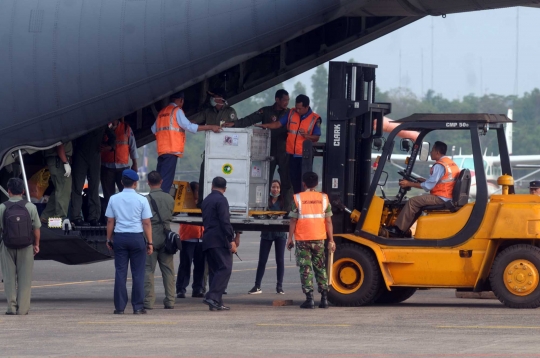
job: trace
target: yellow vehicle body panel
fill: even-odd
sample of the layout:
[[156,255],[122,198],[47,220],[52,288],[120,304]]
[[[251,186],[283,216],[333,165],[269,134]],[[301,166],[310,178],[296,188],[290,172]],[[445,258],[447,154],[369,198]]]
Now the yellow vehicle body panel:
[[381,221],[381,215],[384,205],[384,200],[377,196],[373,196],[363,227],[363,230],[368,232],[374,235],[378,235]]
[[189,182],[183,181],[173,181],[173,183],[177,188],[175,199],[175,203],[174,207],[173,212],[180,213],[200,213],[200,209],[197,209],[193,194],[190,187]]
[[447,238],[456,235],[465,225],[469,219],[474,204],[471,203],[466,205],[454,213],[444,212],[437,212],[429,213],[428,215],[420,217],[417,222],[414,238],[420,240],[424,239],[443,238]]
[[[352,234],[340,234],[334,235],[370,248],[375,254],[388,290],[393,286],[428,287],[473,288],[487,280],[495,255],[501,243],[507,240],[526,240],[530,242],[540,237],[540,197],[531,195],[493,195],[487,207],[482,223],[476,233],[467,241],[455,247],[420,247],[422,240],[429,239],[444,239],[456,235],[465,225],[470,217],[474,204],[468,204],[455,213],[445,212],[432,212],[418,220],[415,238],[406,240],[418,240],[420,246],[386,246]],[[380,203],[382,199],[374,197],[363,228],[370,228],[368,232],[377,235],[374,224],[377,220],[379,226],[383,209]]]

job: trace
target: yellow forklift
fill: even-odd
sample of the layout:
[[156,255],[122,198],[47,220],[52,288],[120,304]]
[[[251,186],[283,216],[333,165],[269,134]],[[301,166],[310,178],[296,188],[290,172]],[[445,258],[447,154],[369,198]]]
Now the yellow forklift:
[[[540,232],[540,196],[515,194],[512,173],[503,125],[512,121],[504,115],[490,114],[416,114],[397,121],[400,125],[391,132],[385,140],[382,135],[382,117],[391,110],[389,104],[375,103],[375,66],[332,62],[330,66],[327,135],[326,145],[316,148],[316,154],[324,157],[323,190],[328,194],[334,210],[333,223],[337,248],[333,258],[331,273],[332,281],[329,299],[336,306],[358,306],[376,303],[398,303],[410,298],[418,288],[449,288],[478,292],[492,290],[504,305],[514,308],[537,308],[540,304],[540,251],[538,239]],[[396,196],[386,196],[382,190],[390,170],[397,170],[390,164],[398,133],[403,130],[419,132],[417,140],[401,139],[400,148],[410,153],[406,165],[398,174],[407,180],[418,181],[413,172],[418,164],[427,158],[431,145],[423,139],[431,132],[437,131],[440,139],[452,131],[464,132],[470,140],[474,162],[474,173],[476,181],[476,201],[469,202],[471,171],[463,168],[455,183],[452,200],[443,205],[424,207],[417,221],[414,236],[402,238],[389,238],[384,228],[392,224],[407,200],[407,189],[400,188]],[[480,139],[491,131],[495,133],[503,175],[497,179],[502,193],[489,197]],[[383,149],[374,172],[372,169],[372,148]],[[305,152],[305,170],[310,170],[309,147]]]

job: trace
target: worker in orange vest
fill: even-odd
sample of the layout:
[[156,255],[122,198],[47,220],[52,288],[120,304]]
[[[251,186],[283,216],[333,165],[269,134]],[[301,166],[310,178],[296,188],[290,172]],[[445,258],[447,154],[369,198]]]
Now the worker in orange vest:
[[[203,226],[184,224],[180,224],[179,233],[182,245],[180,252],[180,261],[177,274],[176,289],[177,298],[185,298],[186,289],[189,284],[191,273],[191,266],[193,262],[193,272],[192,297],[204,297],[204,290],[205,256],[202,247],[202,237],[204,229]],[[190,188],[193,194],[196,203],[198,198],[199,183],[194,181],[190,183]]]
[[265,124],[256,124],[256,126],[271,129],[276,129],[286,125],[288,132],[286,146],[286,151],[289,155],[290,176],[290,180],[295,194],[302,191],[302,154],[303,144],[305,140],[309,140],[313,142],[317,142],[321,134],[321,119],[319,115],[311,110],[309,97],[300,93],[296,98],[295,108],[288,111],[276,122]]
[[190,122],[186,117],[182,109],[184,102],[184,92],[179,92],[170,96],[170,103],[160,111],[154,124],[152,125],[151,130],[156,136],[158,156],[157,170],[161,175],[163,179],[162,190],[168,194],[173,182],[175,174],[177,162],[177,158],[181,158],[184,152],[185,136],[185,131],[193,133],[200,131],[211,131],[218,133],[222,131],[221,127],[217,125],[198,125]]
[[325,241],[328,240],[328,250],[335,251],[336,247],[333,239],[332,212],[330,203],[326,194],[315,191],[318,181],[318,175],[313,172],[307,172],[303,174],[302,180],[305,191],[294,195],[294,201],[292,210],[289,215],[291,219],[287,247],[289,251],[294,247],[293,238],[296,244],[296,249],[295,253],[297,266],[299,266],[302,288],[307,300],[299,307],[304,308],[314,308],[313,287],[313,271],[314,271],[321,299],[319,308],[328,308],[328,278],[326,270]]
[[[119,192],[123,191],[122,176],[123,170],[130,168],[129,159],[131,158],[132,162],[131,169],[137,172],[137,160],[138,156],[136,142],[133,132],[129,124],[124,122],[124,118],[114,120],[109,124],[108,129],[104,136],[101,148],[101,182],[103,193],[105,206],[107,205],[111,196],[116,192],[115,184]],[[114,134],[114,141],[112,144],[109,137]]]
[[413,197],[408,200],[396,219],[395,226],[391,226],[387,228],[390,237],[404,237],[406,233],[409,229],[422,207],[430,205],[440,205],[447,201],[452,199],[452,193],[455,183],[456,178],[459,176],[460,170],[450,157],[446,156],[447,149],[447,145],[440,141],[436,141],[431,151],[431,157],[436,163],[432,166],[428,180],[421,178],[419,183],[406,180],[400,180],[399,185],[403,188],[413,187],[427,191],[430,191],[430,194]]

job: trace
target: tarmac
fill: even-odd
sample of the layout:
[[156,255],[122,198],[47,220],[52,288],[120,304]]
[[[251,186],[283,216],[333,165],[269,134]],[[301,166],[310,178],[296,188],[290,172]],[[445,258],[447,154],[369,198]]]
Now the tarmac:
[[[156,271],[156,306],[145,315],[133,315],[128,305],[125,315],[113,315],[114,261],[77,266],[68,266],[50,261],[35,261],[31,311],[28,316],[0,316],[0,356],[162,356],[223,357],[540,357],[540,310],[518,310],[506,308],[497,300],[456,298],[454,290],[420,290],[408,300],[398,305],[302,310],[297,306],[305,299],[300,287],[298,270],[286,251],[285,295],[275,294],[275,265],[273,251],[269,259],[260,295],[248,295],[247,291],[253,287],[258,258],[259,233],[244,233],[239,250],[242,261],[235,257],[232,277],[224,301],[231,311],[209,311],[200,298],[191,298],[191,288],[186,299],[176,299],[175,310],[163,310],[162,300],[164,296],[158,267]],[[271,306],[274,300],[293,300],[294,305],[279,307]],[[0,284],[0,312],[5,309],[5,297]]]

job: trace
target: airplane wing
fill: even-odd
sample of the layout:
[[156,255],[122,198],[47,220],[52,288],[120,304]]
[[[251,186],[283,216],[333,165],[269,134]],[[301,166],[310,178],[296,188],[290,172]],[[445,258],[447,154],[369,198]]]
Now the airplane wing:
[[513,155],[511,156],[510,157],[510,162],[513,167],[518,168],[540,168],[540,155]]

